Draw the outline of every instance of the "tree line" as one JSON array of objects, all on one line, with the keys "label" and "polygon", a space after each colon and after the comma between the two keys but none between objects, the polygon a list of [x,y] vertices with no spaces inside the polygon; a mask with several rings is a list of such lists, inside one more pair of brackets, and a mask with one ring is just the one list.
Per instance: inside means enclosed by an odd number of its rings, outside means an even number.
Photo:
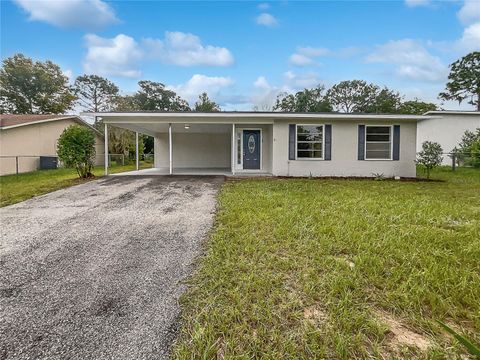
[{"label": "tree line", "polygon": [[[210,99],[206,92],[201,93],[193,107],[184,99],[160,82],[142,80],[138,82],[138,91],[129,95],[121,95],[119,87],[108,79],[96,75],[86,74],[77,77],[73,85],[69,85],[69,80],[58,65],[50,61],[35,61],[20,53],[3,60],[0,72],[0,113],[27,114],[60,114],[65,113],[77,106],[88,112],[123,111],[182,111],[215,112],[221,110],[219,104]],[[340,81],[328,89],[322,85],[309,89],[305,89],[294,94],[288,93],[279,94],[273,107],[273,111],[296,112],[324,112],[422,114],[428,111],[437,109],[437,105],[417,99],[406,101],[399,92],[361,80]],[[466,101],[480,111],[480,52],[472,52],[451,64],[449,77],[444,91],[438,97],[444,100]],[[131,131],[113,127],[109,135],[110,153],[130,155],[134,152],[134,135]],[[142,135],[140,147],[149,153],[153,148],[153,139]],[[95,125],[99,131],[103,132],[103,124],[97,121]]]},{"label": "tree line", "polygon": [[334,85],[328,90],[322,85],[312,89],[305,89],[294,94],[284,93],[279,95],[276,100],[273,110],[292,112],[331,112],[335,111],[343,113],[362,113],[405,114],[422,114],[429,111],[438,109],[436,104],[421,101],[418,99],[407,101],[403,101],[403,97],[398,93],[386,87],[382,88],[374,84],[361,80],[352,80],[350,81],[343,81]]},{"label": "tree line", "polygon": [[[89,112],[115,111],[190,111],[207,112],[220,111],[220,106],[209,98],[206,92],[201,93],[197,101],[192,108],[187,101],[160,82],[142,80],[137,83],[139,88],[133,95],[121,95],[118,87],[111,81],[103,77],[85,74],[77,77],[73,85],[69,85],[68,79],[57,64],[50,61],[34,61],[20,53],[3,60],[0,72],[0,113],[35,114],[56,114],[68,112],[76,105]],[[274,111],[299,112],[330,112],[334,111],[348,113],[386,113],[419,114],[438,109],[435,104],[416,99],[408,101],[397,91],[361,80],[350,80],[337,83],[327,90],[323,84],[311,89],[305,89],[294,94],[288,93],[279,94],[273,107]],[[480,52],[473,52],[450,64],[450,72],[445,90],[439,94],[439,98],[445,100],[466,101],[480,111]]]},{"label": "tree line", "polygon": [[207,112],[220,111],[219,105],[210,99],[206,93],[200,94],[198,100],[191,109],[188,103],[173,91],[166,88],[163,83],[145,80],[138,82],[139,90],[131,95],[121,95],[118,86],[108,79],[95,75],[86,75],[78,76],[72,86],[69,85],[69,80],[57,64],[50,61],[35,61],[21,54],[17,54],[3,60],[0,72],[0,113],[27,114],[59,114],[67,112],[78,105],[85,111],[90,112],[119,111],[198,111]]}]

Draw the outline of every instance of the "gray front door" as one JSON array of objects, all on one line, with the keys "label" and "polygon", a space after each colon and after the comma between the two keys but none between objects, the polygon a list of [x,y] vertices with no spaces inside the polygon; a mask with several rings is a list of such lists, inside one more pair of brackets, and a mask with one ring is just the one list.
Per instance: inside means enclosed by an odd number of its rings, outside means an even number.
[{"label": "gray front door", "polygon": [[243,169],[260,169],[260,130],[243,130]]}]

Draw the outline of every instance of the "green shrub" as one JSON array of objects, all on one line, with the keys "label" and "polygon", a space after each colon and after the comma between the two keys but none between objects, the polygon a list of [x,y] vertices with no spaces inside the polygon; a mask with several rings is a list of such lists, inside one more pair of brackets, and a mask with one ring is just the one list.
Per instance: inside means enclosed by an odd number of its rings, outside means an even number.
[{"label": "green shrub", "polygon": [[422,145],[422,151],[417,154],[416,164],[421,166],[425,169],[427,176],[427,180],[430,176],[430,171],[441,164],[443,159],[442,155],[443,151],[441,145],[435,142],[425,141]]},{"label": "green shrub", "polygon": [[460,144],[453,150],[453,154],[454,154],[459,164],[480,168],[480,128],[477,128],[475,132],[467,130],[462,137]]},{"label": "green shrub", "polygon": [[94,132],[86,127],[77,125],[72,125],[65,129],[58,140],[57,149],[58,157],[65,167],[75,168],[80,178],[85,178],[93,176],[91,171],[94,164],[95,154],[95,137]]}]

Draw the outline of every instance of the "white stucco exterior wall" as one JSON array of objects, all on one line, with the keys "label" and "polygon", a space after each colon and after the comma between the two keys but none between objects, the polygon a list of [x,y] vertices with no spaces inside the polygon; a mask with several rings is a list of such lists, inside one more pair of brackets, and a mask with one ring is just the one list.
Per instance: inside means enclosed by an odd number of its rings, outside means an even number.
[{"label": "white stucco exterior wall", "polygon": [[[188,133],[184,132],[178,133],[173,132],[172,136],[173,142],[173,168],[218,168],[231,169],[231,143],[232,145],[231,133]],[[273,149],[272,134],[272,125],[236,124],[236,132],[246,129],[261,129],[262,137],[261,156],[262,162],[260,172],[266,172],[270,173],[272,170],[272,153]],[[169,156],[168,133],[158,133],[154,139],[154,149],[155,167],[165,169],[169,167]],[[242,172],[241,166],[236,163],[236,171]]]},{"label": "white stucco exterior wall", "polygon": [[[349,176],[368,177],[376,173],[389,177],[397,176],[406,177],[416,177],[416,167],[414,162],[416,154],[415,150],[416,138],[416,122],[401,121],[397,122],[379,121],[328,121],[324,122],[314,121],[302,121],[301,124],[332,124],[332,139],[331,160],[289,160],[288,154],[289,144],[289,131],[288,126],[292,121],[279,120],[274,122],[273,131],[273,175],[282,176],[335,176]],[[390,160],[358,160],[358,128],[359,124],[376,125],[400,125],[400,160],[396,161]]]},{"label": "white stucco exterior wall", "polygon": [[[460,142],[462,137],[466,130],[475,131],[475,129],[480,128],[480,113],[474,114],[468,114],[448,113],[447,112],[440,114],[435,114],[433,118],[419,121],[417,127],[417,152],[421,150],[422,143],[426,141],[438,142],[442,147],[444,152],[447,153],[451,152]],[[443,164],[451,164],[451,159],[448,155],[444,155]]]},{"label": "white stucco exterior wall", "polygon": [[[231,133],[172,133],[173,152],[173,168],[231,168]],[[169,152],[168,133],[160,133],[155,136],[154,143],[155,168],[169,168]]]},{"label": "white stucco exterior wall", "polygon": [[[112,113],[102,114],[108,123],[135,131],[145,131],[155,137],[155,168],[168,169],[169,163],[168,124],[172,124],[173,134],[173,168],[222,168],[226,170],[231,168],[232,154],[232,122],[238,135],[242,129],[262,129],[262,169],[258,170],[244,170],[244,173],[255,172],[265,172],[277,176],[343,176],[371,177],[378,173],[388,177],[416,177],[416,165],[417,121],[429,118],[431,115],[351,114],[279,113],[249,113],[245,112],[193,113]],[[289,124],[331,124],[331,160],[289,160]],[[358,125],[400,125],[399,160],[358,160]],[[236,173],[242,173],[241,166],[236,167]]]}]

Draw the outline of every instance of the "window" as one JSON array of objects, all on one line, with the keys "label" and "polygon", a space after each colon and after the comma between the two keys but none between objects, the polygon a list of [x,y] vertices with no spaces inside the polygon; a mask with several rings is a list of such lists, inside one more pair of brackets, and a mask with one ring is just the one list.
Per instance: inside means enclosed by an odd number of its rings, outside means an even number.
[{"label": "window", "polygon": [[365,159],[374,160],[386,159],[389,160],[392,158],[392,126],[366,126],[365,156]]},{"label": "window", "polygon": [[237,147],[237,164],[240,165],[242,164],[242,132],[240,131],[238,132],[237,133],[236,145]]},{"label": "window", "polygon": [[324,130],[324,125],[296,125],[296,153],[297,159],[323,159]]}]

